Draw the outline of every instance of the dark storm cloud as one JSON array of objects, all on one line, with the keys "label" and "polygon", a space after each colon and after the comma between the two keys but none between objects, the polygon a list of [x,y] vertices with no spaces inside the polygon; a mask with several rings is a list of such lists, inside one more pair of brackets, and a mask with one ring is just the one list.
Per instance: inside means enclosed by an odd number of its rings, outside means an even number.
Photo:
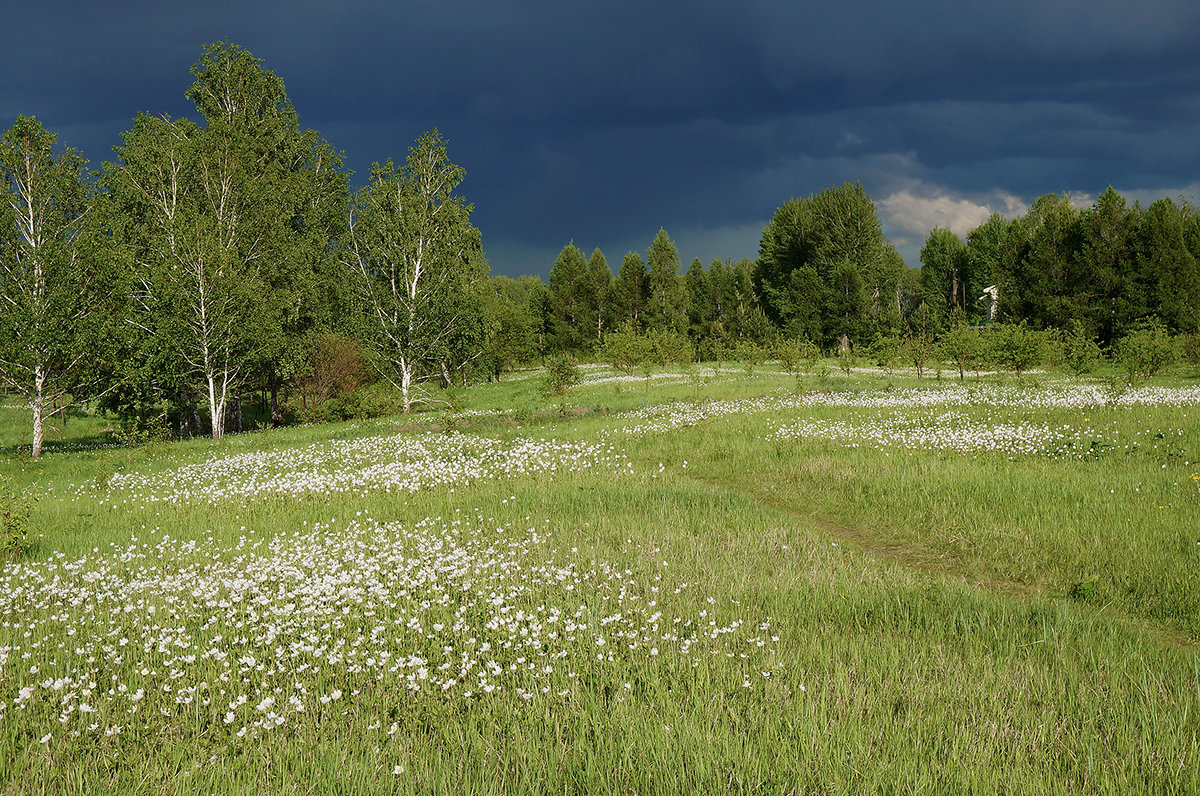
[{"label": "dark storm cloud", "polygon": [[26,3],[13,12],[9,44],[0,55],[0,113],[32,113],[98,164],[138,110],[191,114],[183,95],[202,43],[227,38],[249,49],[284,79],[305,125],[321,130],[362,180],[371,161],[402,156],[421,131],[437,125],[469,175],[462,189],[472,200],[495,271],[546,271],[563,243],[602,247],[614,264],[628,247],[643,249],[661,225],[677,239],[685,259],[754,256],[757,230],[783,200],[848,180],[861,180],[877,201],[889,232],[904,242],[910,262],[924,232],[934,223],[964,224],[989,211],[1013,212],[1043,192],[1068,190],[1094,194],[1110,183],[1130,192],[1187,191],[1200,182],[1200,59],[1195,55],[1200,9],[1190,2],[1014,2],[1000,4],[847,2],[812,8],[774,2],[448,2],[120,4],[60,3],[50,10]]}]

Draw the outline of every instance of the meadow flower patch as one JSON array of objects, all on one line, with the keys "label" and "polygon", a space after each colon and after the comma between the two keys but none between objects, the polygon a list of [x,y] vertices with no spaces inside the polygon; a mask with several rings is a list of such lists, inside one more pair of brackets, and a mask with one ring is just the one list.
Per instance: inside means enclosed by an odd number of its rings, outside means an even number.
[{"label": "meadow flower patch", "polygon": [[696,668],[713,656],[740,661],[747,685],[770,675],[775,642],[769,617],[747,617],[740,607],[687,598],[688,584],[668,583],[664,568],[638,574],[607,562],[557,553],[543,529],[499,526],[479,515],[469,520],[426,519],[412,525],[360,521],[338,529],[321,525],[267,541],[244,535],[232,544],[162,537],[156,544],[137,543],[71,560],[60,553],[43,562],[5,566],[0,577],[0,721],[34,739],[142,734],[168,724],[176,730],[231,741],[342,713],[362,701],[374,710],[402,711],[415,700],[474,701],[507,697],[519,703],[570,697],[632,667]]},{"label": "meadow flower patch", "polygon": [[301,496],[339,493],[404,492],[531,474],[550,476],[558,472],[608,468],[615,471],[627,470],[630,462],[612,445],[524,438],[508,442],[464,433],[431,434],[386,434],[351,440],[330,440],[292,449],[273,449],[213,458],[203,462],[183,465],[161,473],[116,474],[108,481],[106,492],[133,503],[140,503],[245,500],[261,496]]}]

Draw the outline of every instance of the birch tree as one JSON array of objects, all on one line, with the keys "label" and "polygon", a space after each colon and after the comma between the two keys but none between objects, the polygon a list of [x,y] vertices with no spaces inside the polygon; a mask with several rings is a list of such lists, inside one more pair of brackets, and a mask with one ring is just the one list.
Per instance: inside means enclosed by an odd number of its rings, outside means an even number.
[{"label": "birch tree", "polygon": [[187,93],[203,116],[205,124],[140,114],[118,150],[120,163],[109,164],[105,182],[128,222],[121,232],[137,273],[136,310],[130,324],[141,332],[144,350],[163,352],[195,380],[205,397],[214,441],[223,437],[228,406],[254,368],[277,374],[290,342],[301,339],[317,305],[309,278],[329,255],[329,242],[341,220],[345,191],[340,158],[313,131],[302,131],[281,80],[246,51],[229,43],[209,44],[192,71],[195,81]]},{"label": "birch tree", "polygon": [[107,182],[131,222],[125,232],[135,266],[134,307],[128,321],[189,372],[199,377],[206,396],[213,440],[223,437],[226,403],[243,373],[254,336],[248,322],[254,311],[254,297],[262,291],[255,262],[238,257],[238,210],[230,175],[213,175],[221,160],[204,139],[203,131],[189,121],[140,115],[118,151],[122,159]]},{"label": "birch tree", "polygon": [[378,372],[402,393],[404,412],[411,410],[421,382],[446,374],[442,365],[451,360],[464,363],[483,351],[446,351],[462,338],[470,302],[463,301],[488,274],[478,231],[468,221],[472,206],[454,193],[463,178],[464,170],[448,160],[445,143],[436,129],[423,135],[411,149],[402,169],[390,161],[372,166],[370,183],[355,197],[350,215],[350,233],[344,261],[355,282],[365,317],[366,341]]},{"label": "birch tree", "polygon": [[57,136],[45,130],[34,117],[20,116],[0,140],[0,183],[3,187],[3,202],[0,208],[0,377],[27,401],[32,413],[32,456],[41,456],[47,408],[86,396],[88,376],[96,362],[97,327],[107,318],[105,300],[113,291],[112,278],[104,273],[104,259],[97,256],[88,224],[93,199],[83,175],[84,159],[72,148],[55,155],[52,148]]}]

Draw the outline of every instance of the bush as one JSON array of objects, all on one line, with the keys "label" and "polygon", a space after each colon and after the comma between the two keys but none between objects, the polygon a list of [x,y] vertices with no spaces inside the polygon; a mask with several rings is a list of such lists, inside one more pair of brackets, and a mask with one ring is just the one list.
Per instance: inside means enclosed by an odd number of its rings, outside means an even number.
[{"label": "bush", "polygon": [[766,352],[761,345],[751,340],[743,339],[737,345],[735,351],[736,358],[742,362],[745,368],[747,376],[752,376],[754,369],[762,364],[766,356]]},{"label": "bush", "polygon": [[840,368],[848,377],[853,367],[857,367],[858,358],[852,347],[848,346],[840,346],[837,353],[838,363]]},{"label": "bush", "polygon": [[1194,333],[1185,333],[1176,337],[1176,347],[1180,357],[1194,368],[1200,368],[1200,334]]},{"label": "bush", "polygon": [[1015,372],[1019,381],[1022,374],[1035,366],[1044,364],[1048,352],[1047,337],[1045,333],[1029,328],[1023,321],[1017,324],[1010,323],[999,325],[993,335],[993,350],[997,363]]},{"label": "bush", "polygon": [[356,340],[334,333],[322,333],[311,336],[306,347],[306,360],[299,373],[298,384],[301,407],[305,409],[316,409],[323,403],[350,395],[368,379],[368,371],[361,344]]},{"label": "bush", "polygon": [[890,377],[893,373],[896,361],[900,356],[903,344],[901,340],[895,335],[882,336],[881,334],[868,349],[868,355],[877,367],[883,368]]},{"label": "bush", "polygon": [[573,357],[567,354],[554,354],[547,358],[542,384],[543,392],[548,395],[563,395],[580,382],[580,373],[577,365]]},{"label": "bush", "polygon": [[1159,324],[1153,322],[1126,335],[1117,342],[1118,359],[1131,379],[1138,378],[1146,378],[1157,375],[1175,363],[1177,356],[1173,340]]},{"label": "bush", "polygon": [[960,381],[964,379],[966,370],[973,370],[978,375],[984,352],[984,345],[979,331],[960,322],[940,338],[936,347],[938,356],[944,361],[954,365],[959,375]]},{"label": "bush", "polygon": [[1073,324],[1071,330],[1061,337],[1060,344],[1060,360],[1062,367],[1077,378],[1095,371],[1098,362],[1101,356],[1101,352],[1099,346],[1092,337],[1085,332],[1082,323],[1077,320]]},{"label": "bush", "polygon": [[909,333],[904,344],[904,352],[906,357],[914,366],[918,379],[923,378],[929,360],[932,355],[934,346],[932,339],[924,330],[913,334]]},{"label": "bush", "polygon": [[662,330],[648,335],[650,349],[653,353],[654,359],[661,364],[664,370],[671,364],[680,365],[692,362],[695,357],[694,347],[689,339],[684,335],[674,332]]},{"label": "bush", "polygon": [[625,326],[606,335],[598,352],[598,359],[627,374],[631,374],[652,358],[653,352],[650,340]]},{"label": "bush", "polygon": [[714,362],[716,371],[720,371],[721,366],[730,355],[730,352],[726,341],[724,337],[712,336],[707,336],[701,342],[699,348],[699,355],[702,360],[708,362]]},{"label": "bush", "polygon": [[0,557],[10,561],[19,558],[24,549],[30,517],[34,501],[27,491],[17,493],[11,479],[6,476],[0,476]]}]

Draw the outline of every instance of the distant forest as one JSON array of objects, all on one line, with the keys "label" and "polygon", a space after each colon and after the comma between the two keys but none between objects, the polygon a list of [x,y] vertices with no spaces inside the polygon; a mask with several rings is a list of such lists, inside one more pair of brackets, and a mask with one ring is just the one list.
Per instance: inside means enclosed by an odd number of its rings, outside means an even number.
[{"label": "distant forest", "polygon": [[56,136],[31,117],[20,116],[0,141],[0,171],[6,200],[0,207],[0,377],[32,407],[34,456],[41,452],[45,418],[83,401],[116,414],[128,435],[221,435],[256,422],[308,421],[415,408],[440,401],[436,389],[501,377],[516,367],[558,356],[600,358],[625,368],[640,360],[684,361],[831,355],[885,362],[903,354],[919,366],[935,351],[965,367],[955,341],[990,324],[1041,334],[1044,342],[1071,340],[1074,352],[1113,350],[1134,333],[1193,340],[1200,329],[1200,216],[1192,206],[1163,198],[1144,208],[1110,189],[1084,210],[1060,195],[1044,195],[1020,218],[993,217],[961,239],[947,229],[933,229],[921,252],[921,269],[909,269],[883,234],[874,204],[860,184],[846,184],[784,202],[764,229],[757,260],[693,262],[685,269],[667,232],[661,229],[644,253],[626,252],[616,269],[598,248],[589,254],[568,242],[547,278],[490,276],[471,206],[458,190],[465,176],[435,129],[418,138],[403,161],[374,164],[365,187],[354,191],[340,154],[315,131],[304,129],[280,79],[244,49],[227,42],[205,46],[188,89],[198,120],[138,114],[111,160],[90,174],[80,153],[56,146]]}]

